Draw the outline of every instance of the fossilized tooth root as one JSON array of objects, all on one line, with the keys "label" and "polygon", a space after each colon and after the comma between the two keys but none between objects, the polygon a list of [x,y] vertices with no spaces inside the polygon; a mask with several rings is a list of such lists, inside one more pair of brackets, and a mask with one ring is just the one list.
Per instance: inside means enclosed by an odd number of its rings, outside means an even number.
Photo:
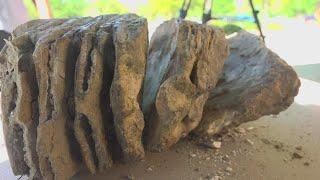
[{"label": "fossilized tooth root", "polygon": [[38,160],[38,156],[36,152],[36,139],[37,133],[36,129],[38,122],[38,114],[37,99],[38,89],[36,85],[35,72],[32,56],[32,48],[28,48],[21,52],[22,44],[28,47],[33,47],[33,44],[29,40],[24,37],[19,37],[7,43],[6,48],[2,51],[1,56],[4,60],[1,69],[2,72],[5,76],[1,79],[4,84],[2,91],[2,99],[3,121],[5,138],[10,162],[14,174],[19,175],[29,174],[30,179],[38,179],[42,177],[39,171]]},{"label": "fossilized tooth root", "polygon": [[145,18],[132,17],[125,19],[120,23],[115,24],[114,28],[113,41],[115,49],[115,62],[113,79],[110,90],[110,100],[114,119],[115,131],[123,152],[124,160],[128,162],[144,159],[145,154],[142,142],[142,133],[144,126],[144,119],[143,114],[140,108],[142,86],[145,72],[148,44],[148,37],[147,22]]},{"label": "fossilized tooth root", "polygon": [[38,79],[39,91],[39,120],[37,144],[37,150],[39,157],[39,164],[42,175],[45,179],[68,179],[76,173],[78,169],[78,163],[72,152],[71,145],[70,146],[71,141],[69,135],[72,130],[69,124],[73,120],[68,112],[67,100],[65,97],[65,93],[69,91],[67,84],[71,77],[66,75],[68,61],[71,60],[67,55],[72,47],[71,39],[67,37],[57,39],[54,43],[44,42],[38,45],[37,50],[34,54],[36,61],[36,70]]},{"label": "fossilized tooth root", "polygon": [[215,87],[225,59],[227,58],[229,50],[224,33],[220,29],[187,21],[181,21],[174,19],[173,20],[165,22],[157,28],[151,39],[148,58],[146,75],[144,84],[143,99],[142,107],[145,115],[147,127],[146,132],[147,145],[149,149],[156,151],[166,150],[176,143],[180,138],[185,136],[197,126],[202,116],[202,111],[204,104],[207,99],[209,90]]},{"label": "fossilized tooth root", "polygon": [[38,109],[37,102],[38,88],[36,82],[35,73],[35,69],[32,58],[32,53],[28,52],[20,56],[20,59],[16,69],[18,70],[17,74],[17,87],[18,91],[17,106],[17,116],[15,121],[21,126],[23,130],[23,134],[25,155],[25,160],[29,168],[29,175],[30,179],[40,179],[41,177],[38,162],[38,156],[36,150],[36,146],[38,118]]},{"label": "fossilized tooth root", "polygon": [[[10,69],[8,68],[6,63],[1,64],[1,71],[6,75],[2,77],[2,81],[5,85],[2,89],[1,96],[1,100],[3,124],[3,129],[5,141],[10,162],[12,169],[14,174],[18,175],[23,174],[28,174],[29,170],[28,166],[24,160],[25,153],[23,149],[24,145],[23,138],[23,132],[22,127],[15,122],[17,102],[18,96],[18,92],[15,73],[14,72],[14,65],[11,65]],[[13,46],[12,46],[1,53],[2,59],[5,62],[9,61],[12,62],[16,62],[18,59],[18,54]],[[11,56],[7,56],[10,51]]]},{"label": "fossilized tooth root", "polygon": [[91,173],[95,173],[97,168],[101,171],[112,166],[112,159],[108,149],[102,114],[102,110],[100,106],[100,94],[102,90],[103,76],[103,61],[102,56],[95,45],[95,34],[85,34],[82,40],[80,55],[77,61],[76,67],[75,90],[75,104],[76,112],[74,125],[76,137],[80,145],[83,160]]},{"label": "fossilized tooth root", "polygon": [[220,132],[225,128],[229,128],[237,126],[245,122],[256,120],[265,115],[276,114],[288,108],[293,103],[294,99],[298,92],[300,86],[300,82],[296,73],[289,65],[276,54],[267,48],[261,40],[256,36],[244,31],[237,34],[236,36],[229,39],[230,49],[230,55],[224,64],[224,68],[217,87],[210,92],[208,100],[205,105],[201,122],[194,132],[201,136],[209,136]]}]

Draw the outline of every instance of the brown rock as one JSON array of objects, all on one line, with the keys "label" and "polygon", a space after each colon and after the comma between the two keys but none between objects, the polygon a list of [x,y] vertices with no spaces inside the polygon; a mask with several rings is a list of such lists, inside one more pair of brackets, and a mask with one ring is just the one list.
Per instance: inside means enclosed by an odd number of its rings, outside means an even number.
[{"label": "brown rock", "polygon": [[[140,98],[142,82],[144,77],[148,42],[146,20],[133,14],[124,15],[106,15],[93,18],[80,18],[40,20],[31,21],[16,28],[13,32],[12,40],[8,42],[0,56],[1,72],[1,81],[6,83],[2,95],[2,104],[4,115],[4,130],[11,165],[16,175],[29,175],[29,179],[69,179],[78,171],[81,158],[92,174],[98,170],[104,170],[112,165],[112,159],[110,149],[115,152],[120,150],[127,161],[144,158],[144,150],[142,144],[142,132],[144,125],[143,115],[140,109]],[[112,146],[118,147],[109,147],[110,138]]]},{"label": "brown rock", "polygon": [[230,51],[230,55],[224,66],[223,72],[218,83],[217,87],[210,92],[209,98],[205,105],[203,115],[201,122],[194,132],[199,135],[211,135],[219,132],[224,128],[237,126],[245,122],[255,120],[265,115],[276,114],[288,108],[293,102],[295,96],[297,95],[300,84],[298,77],[292,67],[291,67],[277,55],[266,47],[261,40],[256,36],[245,32],[241,32],[235,36],[229,39]]},{"label": "brown rock", "polygon": [[201,118],[203,106],[207,98],[209,90],[215,86],[224,61],[228,54],[228,49],[227,42],[222,31],[216,28],[187,21],[181,21],[173,19],[164,23],[158,27],[152,37],[149,52],[146,76],[144,84],[143,101],[142,106],[146,119],[147,128],[146,133],[148,148],[157,151],[165,150],[177,142],[181,137],[186,135],[197,126]]}]

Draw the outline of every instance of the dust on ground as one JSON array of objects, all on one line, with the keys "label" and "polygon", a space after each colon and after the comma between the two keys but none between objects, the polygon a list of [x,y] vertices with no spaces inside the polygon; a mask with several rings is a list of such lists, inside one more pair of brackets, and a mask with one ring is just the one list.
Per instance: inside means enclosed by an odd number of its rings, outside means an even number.
[{"label": "dust on ground", "polygon": [[217,180],[221,179],[254,180],[259,179],[264,180],[299,180],[303,179],[310,180],[317,180],[320,176],[320,118],[320,106],[309,105],[305,106],[295,103],[286,111],[277,116],[271,116],[265,117],[256,122],[248,123],[221,137],[214,137],[206,142],[221,142],[221,148],[216,148],[212,146],[208,146],[190,137],[181,141],[176,145],[170,151],[162,153],[147,153],[146,160],[137,164],[127,165],[117,164],[109,170],[104,173],[93,176],[85,172],[80,173],[73,179],[143,179],[175,179],[196,180],[204,179]]}]

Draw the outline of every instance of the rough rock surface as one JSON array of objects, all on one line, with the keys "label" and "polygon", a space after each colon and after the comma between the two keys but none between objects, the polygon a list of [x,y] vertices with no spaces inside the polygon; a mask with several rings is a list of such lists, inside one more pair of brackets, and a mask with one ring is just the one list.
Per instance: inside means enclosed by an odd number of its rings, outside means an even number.
[{"label": "rough rock surface", "polygon": [[276,54],[267,48],[261,40],[256,36],[244,31],[237,34],[236,36],[229,39],[230,55],[226,61],[224,67],[223,72],[215,89],[211,90],[208,100],[205,104],[202,119],[200,125],[193,131],[197,134],[203,136],[212,135],[220,132],[225,128],[235,127],[245,122],[256,120],[265,115],[276,114],[288,108],[293,103],[294,99],[298,92],[300,86],[300,82],[296,73],[289,65]]},{"label": "rough rock surface", "polygon": [[3,30],[0,30],[0,52],[1,50],[5,45],[5,39],[8,40],[10,36],[10,33],[7,32]]},{"label": "rough rock surface", "polygon": [[127,19],[124,23],[115,25],[114,39],[115,55],[116,61],[114,65],[114,75],[110,90],[110,99],[112,110],[114,116],[115,128],[116,133],[124,154],[125,161],[130,161],[141,160],[145,155],[143,145],[141,140],[144,127],[144,119],[143,114],[140,108],[142,86],[144,78],[148,47],[148,29],[146,19]]},{"label": "rough rock surface", "polygon": [[[75,91],[75,108],[76,112],[75,119],[75,135],[81,147],[83,158],[88,168],[92,173],[96,173],[96,164],[98,164],[98,168],[100,171],[112,166],[112,161],[111,156],[108,149],[102,114],[102,110],[100,106],[100,92],[102,91],[103,75],[103,60],[102,56],[94,45],[95,37],[94,39],[94,34],[86,34],[83,38],[80,54],[76,66]],[[91,70],[88,72],[88,67]],[[93,108],[87,108],[89,107],[95,107]]]},{"label": "rough rock surface", "polygon": [[[32,53],[30,48],[27,48],[30,44],[21,44],[19,40],[13,41],[7,44],[6,49],[2,55],[6,55],[8,63],[4,63],[3,59],[1,59],[2,65],[6,65],[6,70],[2,73],[7,75],[2,80],[5,86],[2,90],[2,102],[4,133],[10,161],[14,173],[19,174],[29,174],[30,178],[35,178],[36,179],[41,178],[38,163],[38,156],[36,152],[36,142],[38,119],[38,110],[36,105],[38,89],[36,85],[35,70],[34,65],[32,62]],[[20,49],[24,45],[27,47],[22,52]]]},{"label": "rough rock surface", "polygon": [[144,84],[143,99],[142,107],[145,114],[147,128],[146,129],[146,136],[148,148],[155,151],[161,151],[167,149],[178,141],[181,137],[185,136],[198,125],[201,119],[203,106],[207,99],[209,90],[215,87],[224,62],[228,55],[228,46],[224,34],[220,29],[187,21],[182,21],[174,19],[163,23],[158,27],[152,37],[150,45],[149,52],[146,75]]},{"label": "rough rock surface", "polygon": [[[7,32],[3,30],[0,30],[0,53],[2,49],[5,45],[5,40],[8,40],[10,37],[10,33]],[[0,79],[4,79],[1,77],[4,77],[4,73],[3,75],[1,71],[0,73]],[[1,83],[2,83],[0,80],[0,91],[1,89],[1,85],[2,87]],[[4,63],[5,62],[0,62],[0,63]]]},{"label": "rough rock surface", "polygon": [[93,18],[89,17],[81,18],[41,20],[35,20],[19,26],[13,32],[12,38],[4,48],[0,55],[2,81],[7,85],[3,87],[2,100],[5,138],[11,165],[15,175],[29,175],[29,179],[68,179],[78,171],[82,161],[92,173],[109,168],[112,164],[112,149],[109,145],[108,140],[114,138],[112,144],[119,144],[125,160],[136,160],[144,157],[144,150],[142,144],[142,132],[144,125],[143,116],[139,105],[142,83],[144,77],[147,49],[147,23],[145,19],[132,14],[124,15],[106,15]]}]

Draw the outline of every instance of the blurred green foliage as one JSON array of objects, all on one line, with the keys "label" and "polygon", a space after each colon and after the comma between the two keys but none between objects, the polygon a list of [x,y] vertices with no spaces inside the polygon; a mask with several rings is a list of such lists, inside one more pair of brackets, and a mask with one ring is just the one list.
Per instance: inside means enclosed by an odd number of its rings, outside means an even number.
[{"label": "blurred green foliage", "polygon": [[[183,0],[149,0],[147,4],[143,7],[141,7],[139,13],[144,16],[152,19],[158,17],[158,16],[170,18],[171,17],[176,17],[179,15],[179,11],[183,3]],[[229,0],[217,0],[215,1],[214,2],[214,10],[213,10],[215,14],[236,14],[236,7],[234,2]],[[203,4],[204,0],[192,0],[192,2],[190,8],[188,12],[188,17],[201,17],[202,15]]]},{"label": "blurred green foliage", "polygon": [[290,17],[296,16],[298,15],[313,14],[316,8],[316,6],[320,1],[318,0],[257,0],[257,4],[264,5],[264,7],[268,7],[268,14],[271,16],[277,16],[282,15]]},{"label": "blurred green foliage", "polygon": [[58,18],[70,17],[79,16],[96,16],[100,14],[115,13],[120,13],[127,12],[127,11],[123,4],[120,3],[116,0],[63,0],[49,0],[50,4],[53,16],[53,17]]},{"label": "blurred green foliage", "polygon": [[52,12],[53,17],[58,18],[69,17],[76,16],[80,16],[85,14],[86,12],[86,0],[75,0],[77,1],[71,0],[50,0],[50,5]]},{"label": "blurred green foliage", "polygon": [[[128,12],[132,4],[140,2],[146,2],[136,9],[136,13],[144,16],[150,19],[161,17],[169,18],[178,16],[179,10],[184,0],[138,0],[126,1],[128,3],[121,3],[125,1],[114,0],[49,0],[53,16],[56,18],[79,16],[94,16],[99,14],[114,13],[121,13]],[[303,14],[311,14],[314,12],[316,5],[320,0],[253,0],[256,6],[263,14],[271,16],[279,16],[279,15],[292,17]],[[234,15],[239,14],[246,15],[244,14],[250,15],[251,11],[247,0],[214,0],[213,14],[218,15]],[[188,15],[190,17],[201,17],[202,14],[203,0],[193,0]],[[32,4],[32,0],[23,0],[30,13],[30,17],[35,18],[37,14]]]},{"label": "blurred green foliage", "polygon": [[30,17],[32,19],[37,18],[37,12],[35,7],[31,0],[23,0],[23,2],[27,9]]},{"label": "blurred green foliage", "polygon": [[242,28],[234,24],[228,24],[224,26],[223,25],[223,29],[227,36],[228,35],[229,35],[233,33],[238,32],[242,30]]},{"label": "blurred green foliage", "polygon": [[[129,1],[125,4],[118,0],[49,0],[53,16],[56,18],[79,16],[94,16],[99,14],[114,13],[122,13],[130,11],[130,6],[134,3],[140,2],[136,0]],[[253,0],[256,6],[263,14],[271,16],[295,16],[303,14],[311,14],[314,12],[316,5],[320,0]],[[184,0],[144,0],[145,3],[140,5],[136,13],[144,16],[150,19],[161,17],[169,18],[178,16],[179,10]],[[228,15],[245,14],[250,15],[251,13],[250,7],[247,0],[215,0],[213,7],[213,14],[218,15]],[[191,17],[201,17],[202,13],[203,0],[193,0],[190,9],[188,16]],[[36,18],[37,14],[31,0],[23,0],[30,13],[30,17]]]}]

